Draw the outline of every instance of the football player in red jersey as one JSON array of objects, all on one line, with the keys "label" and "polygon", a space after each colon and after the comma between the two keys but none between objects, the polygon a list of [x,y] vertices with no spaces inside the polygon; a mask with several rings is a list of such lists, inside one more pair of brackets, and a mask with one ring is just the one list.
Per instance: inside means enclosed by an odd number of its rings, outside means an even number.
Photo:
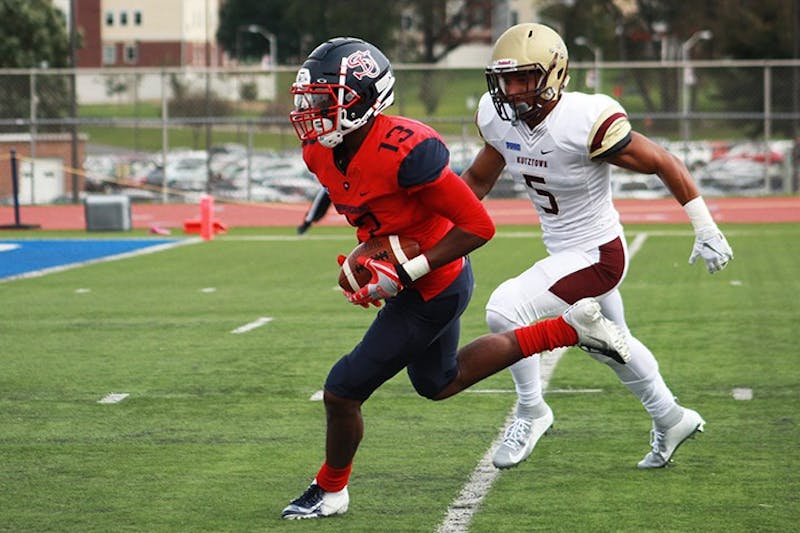
[{"label": "football player in red jersey", "polygon": [[433,400],[445,399],[534,352],[581,343],[625,361],[628,349],[621,331],[601,315],[596,300],[582,300],[561,316],[499,334],[484,335],[459,350],[460,317],[469,302],[473,287],[472,271],[466,254],[487,242],[495,232],[491,217],[463,180],[449,168],[449,152],[438,133],[426,125],[407,118],[381,114],[393,101],[394,77],[390,63],[379,49],[363,40],[337,37],[318,46],[303,64],[292,87],[294,108],[289,117],[301,141],[304,160],[328,193],[333,206],[356,228],[360,243],[374,236],[398,234],[418,241],[423,253],[400,265],[364,258],[362,264],[373,273],[370,282],[354,293],[345,293],[351,303],[367,307],[386,302],[357,346],[334,365],[325,381],[324,400],[327,418],[325,461],[307,490],[284,509],[281,516],[287,519],[324,517],[346,512],[349,502],[347,488],[352,462],[363,434],[361,406],[379,386],[405,368],[417,393]]}]

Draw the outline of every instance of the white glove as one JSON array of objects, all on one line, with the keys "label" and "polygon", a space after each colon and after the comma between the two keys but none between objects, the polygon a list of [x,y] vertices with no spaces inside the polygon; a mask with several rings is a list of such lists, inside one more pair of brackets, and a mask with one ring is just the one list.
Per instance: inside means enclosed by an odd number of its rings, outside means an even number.
[{"label": "white glove", "polygon": [[348,298],[351,303],[366,307],[370,304],[380,306],[380,300],[395,296],[404,288],[402,283],[399,278],[397,271],[393,265],[389,263],[362,256],[358,258],[358,263],[365,267],[371,272],[372,276],[369,282],[354,293],[350,294]]},{"label": "white glove", "polygon": [[714,226],[702,229],[696,232],[695,240],[692,251],[689,258],[689,264],[694,264],[698,257],[702,257],[706,264],[708,271],[712,274],[725,268],[729,261],[733,259],[733,253],[731,248],[721,231]]},{"label": "white glove", "polygon": [[726,239],[715,223],[702,197],[698,196],[689,201],[683,206],[689,218],[695,233],[695,240],[688,264],[694,264],[698,256],[702,257],[706,264],[708,271],[712,274],[724,268],[733,257],[733,252]]}]

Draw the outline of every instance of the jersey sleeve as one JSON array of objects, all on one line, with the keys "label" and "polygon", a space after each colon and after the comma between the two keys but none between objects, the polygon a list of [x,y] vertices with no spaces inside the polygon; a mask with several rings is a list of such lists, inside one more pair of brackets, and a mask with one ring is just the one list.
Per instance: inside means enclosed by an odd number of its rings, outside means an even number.
[{"label": "jersey sleeve", "polygon": [[556,142],[563,148],[574,153],[587,154],[590,160],[609,156],[625,147],[630,142],[631,128],[626,112],[618,102],[609,96],[601,94],[565,93],[556,109],[560,125]]},{"label": "jersey sleeve", "polygon": [[600,111],[591,128],[588,141],[589,155],[591,159],[607,157],[617,152],[623,148],[630,142],[632,129],[626,113],[622,106],[612,99],[607,97],[608,102],[604,102],[605,106]]},{"label": "jersey sleeve", "polygon": [[439,137],[428,137],[412,148],[400,164],[397,175],[399,185],[404,188],[408,188],[429,183],[437,179],[449,162],[449,151]]}]

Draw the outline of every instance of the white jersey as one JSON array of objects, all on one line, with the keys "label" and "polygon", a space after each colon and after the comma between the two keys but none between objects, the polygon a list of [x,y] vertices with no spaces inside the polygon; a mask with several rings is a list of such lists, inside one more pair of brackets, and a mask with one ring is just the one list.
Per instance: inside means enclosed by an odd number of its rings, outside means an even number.
[{"label": "white jersey", "polygon": [[507,171],[516,182],[525,185],[528,194],[539,215],[545,246],[550,254],[572,248],[588,249],[610,241],[623,234],[618,213],[612,203],[611,172],[610,165],[594,158],[612,153],[629,143],[631,127],[624,109],[612,97],[572,92],[563,92],[560,101],[544,120],[532,130],[522,120],[514,124],[499,118],[488,92],[481,97],[476,122],[484,140],[503,155]]}]

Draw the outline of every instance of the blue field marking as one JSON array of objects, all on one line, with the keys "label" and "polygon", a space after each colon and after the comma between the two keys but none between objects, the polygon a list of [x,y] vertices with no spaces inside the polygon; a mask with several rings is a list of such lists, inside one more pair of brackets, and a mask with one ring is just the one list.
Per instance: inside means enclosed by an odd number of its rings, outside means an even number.
[{"label": "blue field marking", "polygon": [[95,262],[119,258],[140,253],[146,253],[174,246],[188,241],[184,239],[34,239],[10,240],[0,239],[0,281],[24,277],[31,277]]}]

